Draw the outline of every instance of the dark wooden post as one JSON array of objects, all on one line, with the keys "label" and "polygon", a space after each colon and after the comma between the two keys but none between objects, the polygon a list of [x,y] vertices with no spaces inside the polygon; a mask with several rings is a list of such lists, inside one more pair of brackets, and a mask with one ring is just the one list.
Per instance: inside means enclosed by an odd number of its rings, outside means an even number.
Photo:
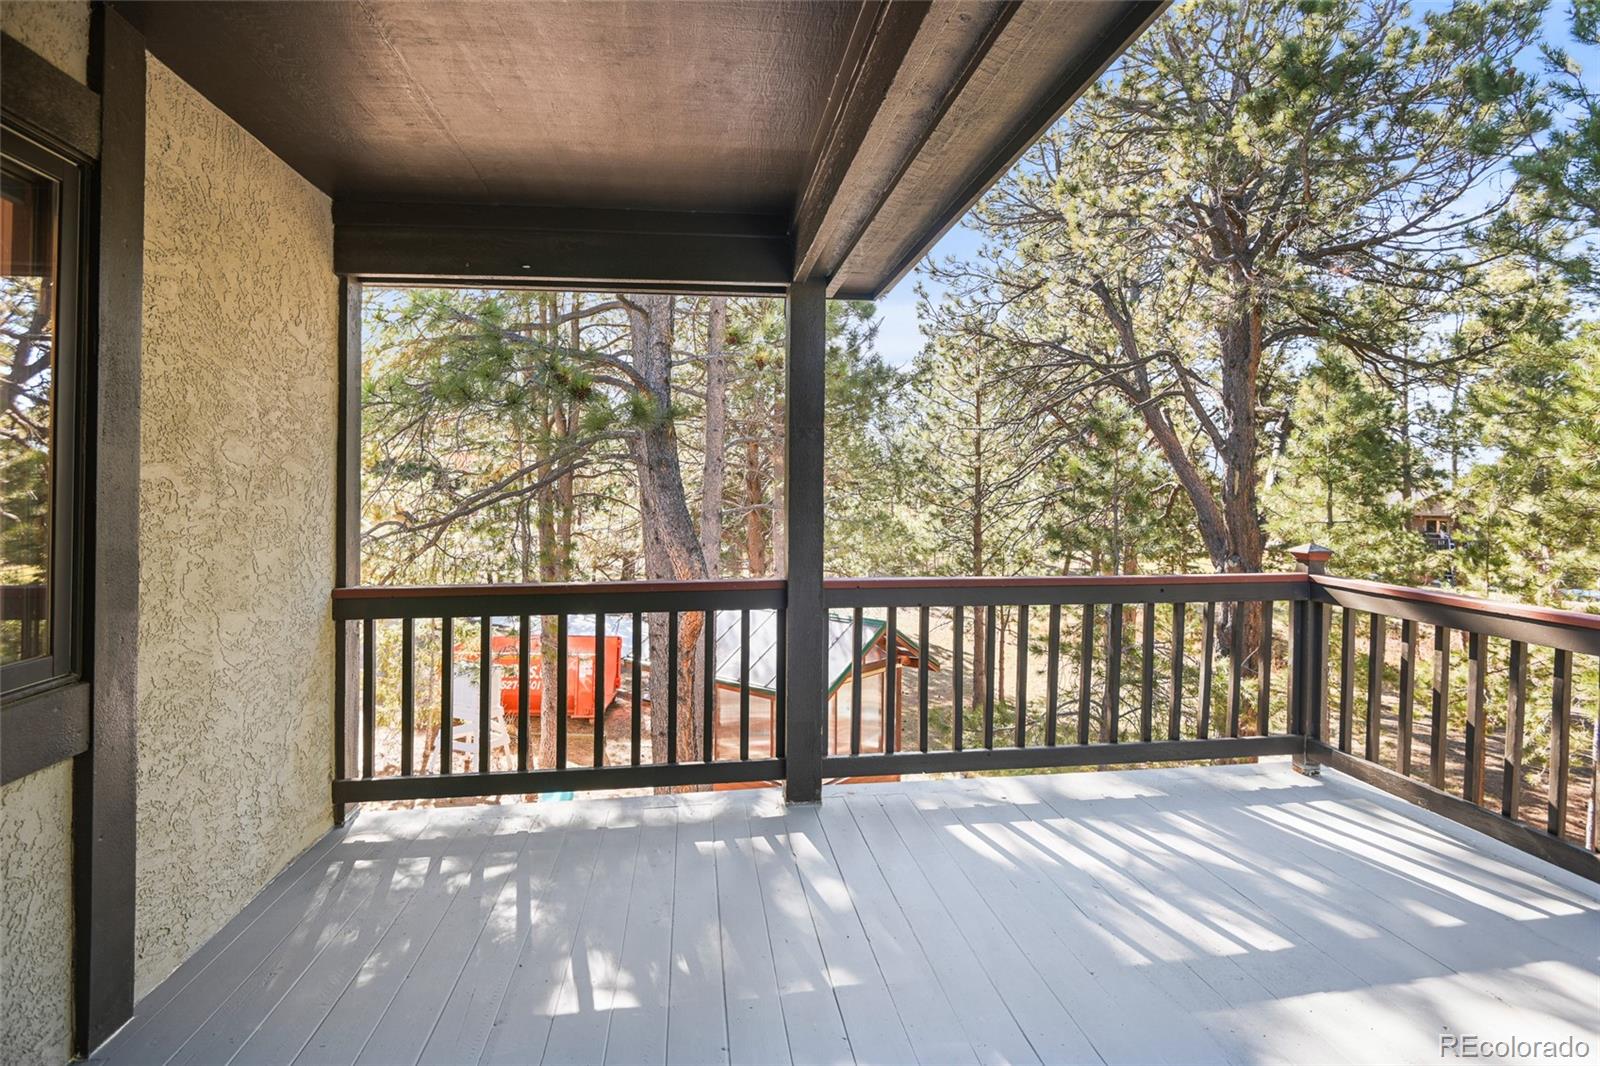
[{"label": "dark wooden post", "polygon": [[[361,359],[360,342],[361,284],[358,278],[340,278],[341,320],[339,342],[339,403],[336,469],[336,532],[335,587],[348,587],[360,584],[360,513]],[[359,686],[358,666],[361,654],[355,627],[349,622],[335,622],[334,733],[334,779],[345,779],[355,776],[353,769],[359,748],[357,701]],[[350,811],[345,803],[335,802],[332,809],[333,824],[343,826]]]},{"label": "dark wooden post", "polygon": [[827,620],[823,597],[823,472],[824,364],[826,337],[826,282],[814,280],[794,283],[789,288],[787,310],[785,490],[786,576],[788,581],[786,640],[785,798],[790,803],[818,802],[821,798],[823,709],[826,694]]},{"label": "dark wooden post", "polygon": [[101,98],[98,188],[92,219],[97,242],[92,391],[94,418],[87,435],[92,447],[88,560],[92,577],[87,656],[93,687],[90,747],[75,759],[73,775],[74,1039],[76,1050],[87,1057],[131,1017],[134,1006],[137,735],[139,456],[141,408],[141,299],[143,275],[146,59],[143,37],[118,12],[96,4],[91,21],[91,79]]},{"label": "dark wooden post", "polygon": [[[1290,729],[1311,741],[1323,741],[1327,709],[1327,675],[1330,621],[1328,606],[1309,599],[1295,603],[1290,694]],[[1299,570],[1310,578],[1326,573],[1326,564],[1333,554],[1331,549],[1312,543],[1308,543],[1288,549]],[[1295,760],[1295,769],[1314,775],[1318,769],[1302,755]]]}]

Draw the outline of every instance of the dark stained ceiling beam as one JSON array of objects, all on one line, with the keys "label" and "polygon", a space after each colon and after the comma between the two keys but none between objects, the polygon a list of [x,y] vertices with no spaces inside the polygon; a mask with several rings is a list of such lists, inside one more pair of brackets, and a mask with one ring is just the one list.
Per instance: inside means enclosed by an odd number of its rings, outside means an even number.
[{"label": "dark stained ceiling beam", "polygon": [[790,280],[794,249],[783,219],[776,216],[456,204],[334,201],[334,265],[336,274],[407,281],[493,280],[526,284],[588,284],[639,289],[664,288],[716,291],[780,291]]},{"label": "dark stained ceiling beam", "polygon": [[[838,261],[837,250],[852,241],[848,204],[839,194],[848,180],[860,185],[872,175],[881,179],[894,163],[884,159],[883,129],[889,122],[886,105],[891,90],[933,4],[919,0],[880,0],[862,6],[831,94],[809,172],[795,208],[796,277],[827,276]],[[863,158],[863,148],[876,125],[880,132],[873,150],[878,158]]]},{"label": "dark stained ceiling beam", "polygon": [[836,268],[817,272],[831,278],[830,297],[875,299],[896,285],[1057,120],[1166,7],[1169,0],[1089,0],[1081,3],[1033,1],[1008,5],[985,27],[972,59],[946,92],[930,129],[878,199]]}]

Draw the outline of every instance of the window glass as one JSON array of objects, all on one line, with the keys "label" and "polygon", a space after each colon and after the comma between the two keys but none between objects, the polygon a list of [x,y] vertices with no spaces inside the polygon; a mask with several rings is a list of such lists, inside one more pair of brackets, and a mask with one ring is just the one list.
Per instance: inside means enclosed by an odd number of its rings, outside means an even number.
[{"label": "window glass", "polygon": [[56,359],[58,329],[60,188],[57,182],[8,159],[0,163],[0,386],[5,394],[0,416],[0,665],[43,657],[51,654],[52,490],[52,452],[54,440]]}]

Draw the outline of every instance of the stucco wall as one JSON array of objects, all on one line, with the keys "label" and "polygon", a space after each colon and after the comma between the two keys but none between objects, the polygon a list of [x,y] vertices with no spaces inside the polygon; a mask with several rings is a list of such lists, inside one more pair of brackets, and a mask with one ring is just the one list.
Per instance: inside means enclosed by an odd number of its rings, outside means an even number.
[{"label": "stucco wall", "polygon": [[0,788],[0,1063],[11,1064],[60,1063],[70,1058],[71,1020],[71,763],[60,763]]},{"label": "stucco wall", "polygon": [[146,993],[244,905],[288,861],[330,825],[333,632],[328,606],[334,573],[338,294],[333,272],[331,202],[153,58],[148,79],[141,458],[137,947],[137,995]]},{"label": "stucco wall", "polygon": [[90,13],[88,3],[71,0],[5,0],[0,5],[0,29],[80,82],[87,82]]},{"label": "stucco wall", "polygon": [[[65,1062],[70,1056],[71,1026],[72,936],[70,764],[61,763],[0,788],[0,1065]],[[89,28],[88,3],[5,0],[0,6],[0,29],[81,82],[86,80]]]}]

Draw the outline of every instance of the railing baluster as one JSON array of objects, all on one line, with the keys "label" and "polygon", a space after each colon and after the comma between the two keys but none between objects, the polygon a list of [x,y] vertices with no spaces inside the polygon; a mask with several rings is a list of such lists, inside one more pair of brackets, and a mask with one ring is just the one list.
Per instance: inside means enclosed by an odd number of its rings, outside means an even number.
[{"label": "railing baluster", "polygon": [[1524,642],[1512,640],[1509,649],[1507,722],[1502,761],[1501,815],[1508,818],[1516,818],[1520,809],[1521,788],[1522,752],[1525,729],[1526,691],[1528,668],[1527,646]]},{"label": "railing baluster", "polygon": [[555,765],[559,770],[568,766],[568,745],[569,685],[568,665],[569,657],[569,620],[566,613],[557,615],[557,657],[556,744]]},{"label": "railing baluster", "polygon": [[1052,603],[1048,610],[1046,732],[1046,746],[1053,747],[1057,745],[1058,735],[1060,638],[1061,622],[1061,606],[1057,603]]},{"label": "railing baluster", "polygon": [[[1600,684],[1596,686],[1596,711],[1590,715],[1590,788],[1587,806],[1585,845],[1590,851],[1600,850]],[[1600,681],[1600,669],[1597,669],[1597,681]],[[1600,668],[1600,656],[1595,664]]]},{"label": "railing baluster", "polygon": [[1243,694],[1243,669],[1245,652],[1246,620],[1247,604],[1240,602],[1234,604],[1230,637],[1230,667],[1228,735],[1235,738],[1240,736],[1240,728]]},{"label": "railing baluster", "polygon": [[1273,651],[1274,603],[1264,600],[1261,604],[1262,623],[1258,653],[1257,734],[1266,737],[1271,731],[1271,682]]},{"label": "railing baluster", "polygon": [[863,608],[855,607],[852,614],[851,633],[851,658],[852,668],[851,691],[850,753],[855,756],[861,754],[863,689],[862,680],[862,668]]},{"label": "railing baluster", "polygon": [[1147,602],[1141,606],[1142,626],[1140,736],[1141,742],[1151,742],[1153,735],[1155,630],[1154,604]]},{"label": "railing baluster", "polygon": [[739,663],[740,677],[739,710],[740,727],[739,750],[740,761],[748,761],[750,744],[750,619],[748,610],[740,610],[740,659]]},{"label": "railing baluster", "polygon": [[775,690],[773,700],[773,735],[769,745],[770,754],[777,759],[785,756],[785,722],[787,625],[786,609],[780,608],[775,611],[776,642],[774,651],[775,659],[774,678]]},{"label": "railing baluster", "polygon": [[1341,620],[1341,649],[1339,727],[1338,746],[1340,751],[1350,753],[1352,744],[1353,688],[1355,637],[1355,612],[1349,607],[1343,609]]},{"label": "railing baluster", "polygon": [[965,615],[963,606],[958,605],[954,608],[953,621],[953,680],[952,735],[951,750],[960,751],[964,746],[964,665],[963,652]]},{"label": "railing baluster", "polygon": [[1483,800],[1484,784],[1486,716],[1485,699],[1486,669],[1486,638],[1478,632],[1468,632],[1468,701],[1463,778],[1463,795],[1468,801],[1481,805]]},{"label": "railing baluster", "polygon": [[477,772],[488,773],[492,762],[491,698],[497,699],[499,693],[492,693],[493,662],[492,655],[492,629],[490,616],[482,616],[480,620],[478,737]]},{"label": "railing baluster", "polygon": [[1555,653],[1552,688],[1552,706],[1549,769],[1550,779],[1547,791],[1548,820],[1547,831],[1558,838],[1565,835],[1569,797],[1570,759],[1570,729],[1572,694],[1572,652],[1558,648]]},{"label": "railing baluster", "polygon": [[1181,722],[1183,697],[1183,677],[1185,662],[1184,630],[1185,616],[1185,603],[1177,602],[1172,605],[1171,694],[1168,727],[1168,739],[1175,741],[1181,738]]},{"label": "railing baluster", "polygon": [[918,680],[919,720],[919,747],[921,752],[927,752],[929,747],[928,710],[929,668],[929,634],[930,622],[929,605],[919,605],[919,657]]},{"label": "railing baluster", "polygon": [[1029,662],[1028,649],[1028,622],[1029,606],[1019,604],[1018,609],[1015,700],[1016,706],[1015,735],[1015,747],[1020,748],[1026,747],[1027,679]]},{"label": "railing baluster", "polygon": [[414,659],[414,619],[408,616],[402,619],[401,706],[401,776],[410,776],[414,774],[414,756],[415,704],[414,681],[415,666]]},{"label": "railing baluster", "polygon": [[996,662],[996,618],[998,607],[991,605],[985,609],[985,624],[983,637],[985,653],[985,668],[983,682],[983,740],[985,749],[992,749],[994,745],[994,709]]},{"label": "railing baluster", "polygon": [[1203,647],[1201,661],[1201,673],[1196,733],[1198,739],[1209,739],[1213,706],[1213,681],[1216,627],[1216,602],[1207,601],[1203,610]]},{"label": "railing baluster", "polygon": [[1087,745],[1090,741],[1090,723],[1093,681],[1093,655],[1095,643],[1094,635],[1096,612],[1095,604],[1085,604],[1083,608],[1079,671],[1078,716],[1077,729],[1079,745]]},{"label": "railing baluster", "polygon": [[517,708],[518,749],[517,755],[519,773],[529,770],[531,744],[531,727],[529,701],[530,679],[531,616],[524,614],[519,617],[519,628],[517,662],[518,679]]},{"label": "railing baluster", "polygon": [[885,677],[882,715],[884,734],[883,751],[887,754],[893,754],[897,748],[899,725],[897,718],[898,676],[898,647],[896,635],[897,611],[896,606],[890,605],[887,609],[887,617],[885,631],[886,648]]},{"label": "railing baluster", "polygon": [[717,611],[709,610],[704,612],[704,619],[702,631],[702,647],[704,651],[702,697],[702,760],[708,764],[716,760],[716,734],[720,719],[720,704],[716,674],[716,639]]},{"label": "railing baluster", "polygon": [[1414,722],[1415,669],[1418,643],[1416,622],[1409,620],[1402,620],[1401,637],[1401,660],[1399,666],[1398,721],[1398,767],[1401,775],[1411,776]]},{"label": "railing baluster", "polygon": [[441,620],[441,693],[440,730],[438,746],[440,754],[440,774],[450,774],[454,772],[453,762],[454,718],[453,707],[453,618],[446,617]]},{"label": "railing baluster", "polygon": [[[679,702],[680,615],[678,611],[669,611],[668,616],[668,660],[665,665],[667,681],[666,748],[666,764],[678,763]],[[654,761],[660,762],[659,753],[655,753]]]},{"label": "railing baluster", "polygon": [[1436,625],[1434,629],[1432,671],[1429,781],[1432,786],[1442,790],[1446,785],[1446,766],[1450,665],[1450,631],[1447,627]]},{"label": "railing baluster", "polygon": [[1287,711],[1286,724],[1289,735],[1321,738],[1307,717],[1309,674],[1314,660],[1311,654],[1311,631],[1309,627],[1309,609],[1312,605],[1304,601],[1289,601],[1290,630],[1289,666],[1286,707]]},{"label": "railing baluster", "polygon": [[1382,615],[1371,614],[1369,624],[1369,648],[1365,737],[1365,756],[1368,761],[1376,763],[1380,761],[1381,749],[1383,672],[1386,644],[1386,621]]},{"label": "railing baluster", "polygon": [[630,765],[637,766],[641,764],[642,750],[642,621],[642,612],[634,611],[631,615],[630,727]]},{"label": "railing baluster", "polygon": [[364,619],[362,633],[362,764],[363,778],[375,777],[375,716],[376,658],[375,619]]},{"label": "railing baluster", "polygon": [[[355,644],[358,640],[349,619],[335,619],[333,712],[334,722],[333,749],[333,773],[335,782],[355,777],[354,767],[357,742],[350,718],[359,702],[359,669]],[[332,807],[334,826],[344,826],[349,809],[345,803],[335,802]]]},{"label": "railing baluster", "polygon": [[1330,706],[1328,696],[1332,618],[1331,608],[1321,603],[1308,605],[1314,613],[1316,670],[1313,685],[1314,706],[1310,711],[1317,717],[1317,738],[1325,744],[1328,739]]},{"label": "railing baluster", "polygon": [[593,766],[599,768],[604,766],[604,722],[606,703],[606,683],[607,677],[605,651],[606,642],[604,613],[597,613],[594,620],[595,628],[593,663],[594,694],[593,699]]},{"label": "railing baluster", "polygon": [[1108,615],[1106,681],[1102,717],[1102,742],[1117,743],[1120,738],[1120,720],[1121,702],[1120,697],[1123,619],[1123,604],[1118,603],[1109,605]]}]

